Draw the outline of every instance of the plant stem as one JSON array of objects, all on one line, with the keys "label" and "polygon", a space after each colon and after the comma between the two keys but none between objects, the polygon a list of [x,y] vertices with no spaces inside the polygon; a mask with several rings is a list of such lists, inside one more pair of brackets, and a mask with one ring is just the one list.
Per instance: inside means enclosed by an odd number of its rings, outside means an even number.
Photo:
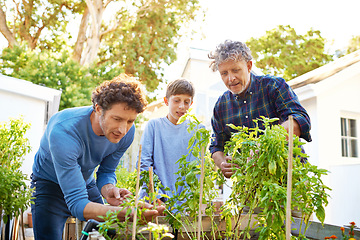
[{"label": "plant stem", "polygon": [[137,219],[138,195],[139,189],[140,171],[140,165],[141,159],[142,145],[140,145],[139,148],[138,164],[137,169],[137,179],[136,184],[135,201],[135,206],[133,220],[132,238],[132,240],[135,240],[136,234],[136,227]]},{"label": "plant stem", "polygon": [[199,205],[198,222],[198,240],[200,240],[201,226],[202,228],[201,223],[202,218],[201,209],[202,204],[203,190],[204,172],[204,148],[202,145],[201,150],[201,169],[200,184],[200,188]]}]

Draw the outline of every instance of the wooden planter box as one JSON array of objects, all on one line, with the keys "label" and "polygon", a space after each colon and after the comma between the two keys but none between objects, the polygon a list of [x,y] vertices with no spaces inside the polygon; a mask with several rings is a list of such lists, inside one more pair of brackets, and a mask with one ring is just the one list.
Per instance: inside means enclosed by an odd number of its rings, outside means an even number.
[{"label": "wooden planter box", "polygon": [[[338,226],[327,224],[322,225],[321,223],[312,221],[305,235],[309,239],[323,240],[324,238],[329,236],[334,235],[341,239],[341,232],[340,227],[343,226]],[[211,239],[212,224],[209,216],[202,216],[202,227],[208,238]],[[217,215],[218,216],[214,216],[214,223],[217,227],[220,232],[226,230],[226,223],[224,219]],[[239,228],[239,230],[244,230],[247,225],[249,219],[247,214],[243,214],[240,219],[242,223]],[[294,222],[292,222],[291,229],[300,229],[301,218],[294,218]],[[179,232],[177,236],[177,240],[189,240],[189,238],[185,232],[185,228],[182,228],[183,234]],[[158,217],[158,223],[163,224],[169,226],[170,232],[172,231],[171,226],[165,221],[165,217]],[[196,227],[190,226],[185,226],[187,231],[193,235],[197,231]],[[250,230],[250,235],[253,237],[250,239],[257,239],[258,236],[255,232],[256,227]],[[356,239],[360,239],[360,231],[359,227],[354,229]],[[98,240],[103,239],[99,234],[97,236],[94,232],[91,237]],[[292,230],[291,232],[293,236],[298,236],[299,232],[298,230]],[[146,232],[142,232],[145,238],[149,239],[149,233],[145,231]],[[345,231],[347,234],[350,228],[347,226],[345,226]],[[253,225],[257,221],[254,219],[252,219],[250,224]],[[236,225],[234,218],[232,221],[232,226]],[[120,235],[118,239],[126,239],[126,237],[121,238]],[[216,239],[225,239],[220,236]],[[172,238],[163,238],[169,240]],[[197,223],[194,224],[197,226]]]}]

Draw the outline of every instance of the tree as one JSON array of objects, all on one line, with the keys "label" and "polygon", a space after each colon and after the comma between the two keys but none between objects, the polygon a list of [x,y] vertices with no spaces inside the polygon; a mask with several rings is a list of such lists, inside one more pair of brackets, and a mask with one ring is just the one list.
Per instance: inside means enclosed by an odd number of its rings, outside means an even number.
[{"label": "tree", "polygon": [[[161,72],[163,64],[170,64],[176,60],[175,50],[178,42],[182,35],[180,28],[189,25],[196,15],[202,12],[198,0],[88,0],[84,1],[78,0],[14,0],[0,3],[0,30],[7,40],[10,49],[19,48],[23,51],[9,50],[12,54],[18,53],[26,67],[27,71],[31,72],[34,66],[38,64],[38,59],[33,63],[29,63],[35,58],[34,54],[43,59],[43,66],[53,64],[52,60],[60,58],[65,55],[73,60],[72,64],[79,63],[78,69],[83,67],[94,70],[88,70],[87,74],[98,71],[99,66],[107,72],[115,68],[139,78],[150,92],[156,89],[163,76]],[[6,62],[6,69],[1,69],[4,74],[15,76],[16,70],[13,66],[20,62],[12,57],[14,64],[8,59],[1,59]],[[75,41],[69,29],[69,25],[75,27],[76,19],[81,19]],[[56,85],[58,76],[62,73],[55,69],[51,85]],[[50,86],[46,78],[37,80],[43,85]],[[58,61],[61,66],[64,62]],[[48,57],[51,56],[48,64]]]},{"label": "tree", "polygon": [[22,118],[17,119],[11,119],[7,122],[0,123],[0,219],[3,218],[6,223],[9,215],[10,218],[15,217],[20,215],[20,212],[26,210],[30,205],[31,195],[32,191],[26,185],[27,176],[20,171],[20,168],[22,164],[23,158],[26,154],[30,152],[30,145],[28,140],[25,136],[26,131],[30,128],[29,124],[24,123]]},{"label": "tree", "polygon": [[298,35],[295,30],[288,25],[288,26],[279,25],[277,28],[267,31],[265,35],[257,39],[256,38],[252,38],[246,42],[246,43],[251,50],[257,67],[261,69],[266,74],[270,74],[282,77],[287,80],[290,80],[294,78],[328,63],[332,60],[332,55],[327,54],[324,49],[325,43],[325,39],[320,36],[320,31],[310,30],[304,35]]},{"label": "tree", "polygon": [[[60,109],[78,106],[91,105],[91,94],[96,85],[105,80],[111,79],[121,73],[122,69],[116,67],[112,68],[103,64],[101,65],[82,66],[77,62],[72,59],[68,51],[53,53],[48,50],[38,51],[40,50],[27,50],[27,46],[15,46],[12,48],[7,48],[3,50],[1,58],[2,62],[2,66],[0,69],[0,73],[13,76],[13,77],[27,80],[40,85],[57,89],[62,91],[60,105]],[[6,71],[11,71],[10,73]]]},{"label": "tree", "polygon": [[360,36],[353,36],[351,40],[350,39],[349,43],[346,53],[347,51],[347,54],[354,52],[360,49]]}]

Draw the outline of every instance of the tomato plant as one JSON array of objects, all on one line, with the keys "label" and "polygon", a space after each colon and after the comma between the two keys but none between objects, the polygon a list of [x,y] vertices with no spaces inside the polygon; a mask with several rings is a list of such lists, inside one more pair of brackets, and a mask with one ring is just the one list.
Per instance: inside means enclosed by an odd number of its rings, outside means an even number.
[{"label": "tomato plant", "polygon": [[[233,182],[233,188],[230,197],[224,206],[224,213],[228,214],[233,213],[239,219],[245,208],[250,218],[244,231],[237,230],[241,223],[238,220],[230,235],[237,237],[249,238],[250,224],[251,216],[257,213],[255,217],[258,222],[256,230],[259,234],[259,239],[285,239],[285,232],[284,223],[286,215],[285,209],[286,203],[287,176],[288,154],[288,143],[287,139],[288,135],[285,129],[279,124],[271,124],[279,119],[262,118],[254,120],[256,124],[256,128],[239,127],[230,125],[236,132],[232,134],[230,141],[226,145],[225,150],[227,154],[232,156],[232,160],[238,167],[234,168],[234,173],[231,178]],[[326,191],[330,189],[322,183],[321,177],[327,174],[327,171],[311,164],[305,160],[307,156],[301,149],[302,142],[294,134],[293,159],[292,200],[291,207],[292,211],[300,210],[302,219],[305,224],[305,232],[309,225],[310,216],[315,213],[318,219],[323,223],[325,218],[324,206],[328,203],[327,199],[328,195]],[[264,129],[259,129],[258,124],[259,120],[263,122]],[[301,234],[300,239],[305,238]]]}]

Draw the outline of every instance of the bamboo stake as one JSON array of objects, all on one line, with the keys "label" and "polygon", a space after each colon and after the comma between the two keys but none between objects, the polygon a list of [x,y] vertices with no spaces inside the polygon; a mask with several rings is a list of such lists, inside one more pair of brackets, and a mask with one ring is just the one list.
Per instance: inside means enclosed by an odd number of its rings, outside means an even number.
[{"label": "bamboo stake", "polygon": [[201,234],[200,236],[202,223],[201,221],[202,219],[201,209],[202,205],[203,190],[204,172],[204,147],[202,147],[201,150],[201,168],[200,185],[200,194],[199,205],[198,222],[198,238],[196,239],[200,240]]},{"label": "bamboo stake", "polygon": [[292,185],[292,181],[293,155],[293,127],[293,116],[289,115],[289,137],[288,142],[289,146],[288,157],[288,166],[287,187],[287,197],[286,216],[286,240],[290,240],[291,238],[291,197]]},{"label": "bamboo stake", "polygon": [[[153,167],[149,167],[149,188],[151,192],[151,194],[153,197],[153,199],[151,199],[153,205],[156,209],[156,196],[154,196],[154,189],[153,172]],[[158,219],[159,218],[155,217],[155,223],[158,224]]]},{"label": "bamboo stake", "polygon": [[139,152],[137,168],[137,177],[136,184],[135,201],[135,206],[133,220],[132,238],[132,240],[135,240],[136,234],[137,215],[138,201],[139,183],[140,177],[140,165],[141,159],[142,145],[140,145],[139,148]]},{"label": "bamboo stake", "polygon": [[24,215],[22,214],[24,214],[22,210],[20,211],[21,215],[21,219],[20,217],[21,221],[21,226],[22,234],[22,238],[25,240],[25,236],[24,221]]}]

